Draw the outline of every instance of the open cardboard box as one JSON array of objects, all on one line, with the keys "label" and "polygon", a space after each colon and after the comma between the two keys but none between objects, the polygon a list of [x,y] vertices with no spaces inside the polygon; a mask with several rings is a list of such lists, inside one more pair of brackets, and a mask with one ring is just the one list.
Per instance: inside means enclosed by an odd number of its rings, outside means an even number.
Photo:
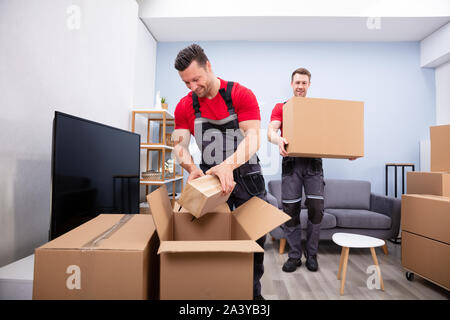
[{"label": "open cardboard box", "polygon": [[219,205],[226,202],[231,194],[223,194],[220,180],[216,176],[210,175],[206,175],[188,182],[184,187],[179,200],[178,203],[194,216],[198,218],[207,213],[212,211]]},{"label": "open cardboard box", "polygon": [[161,243],[158,252],[160,256],[160,299],[184,299],[188,300],[197,299],[244,299],[251,300],[253,296],[253,253],[265,251],[255,241],[278,226],[291,218],[277,208],[258,198],[254,197],[231,213],[227,205],[223,204],[214,211],[196,219],[185,210],[178,212],[179,206],[175,206],[175,211],[171,206],[165,184],[147,196],[150,209]]},{"label": "open cardboard box", "polygon": [[364,103],[357,101],[323,99],[315,98],[293,97],[283,106],[283,136],[288,140],[287,151],[289,156],[320,158],[355,158],[364,156]]}]

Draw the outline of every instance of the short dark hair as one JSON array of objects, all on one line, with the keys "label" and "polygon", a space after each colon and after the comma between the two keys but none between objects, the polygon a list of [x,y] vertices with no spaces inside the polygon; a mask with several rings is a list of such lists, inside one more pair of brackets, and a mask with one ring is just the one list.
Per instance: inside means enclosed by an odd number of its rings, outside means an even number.
[{"label": "short dark hair", "polygon": [[203,50],[198,44],[193,44],[181,50],[178,54],[175,60],[175,68],[179,71],[183,71],[188,68],[191,63],[195,60],[201,67],[205,67],[206,63],[208,59]]},{"label": "short dark hair", "polygon": [[305,68],[299,68],[295,70],[292,74],[291,79],[291,84],[295,75],[296,74],[307,75],[309,79],[310,82],[311,78],[311,73]]}]

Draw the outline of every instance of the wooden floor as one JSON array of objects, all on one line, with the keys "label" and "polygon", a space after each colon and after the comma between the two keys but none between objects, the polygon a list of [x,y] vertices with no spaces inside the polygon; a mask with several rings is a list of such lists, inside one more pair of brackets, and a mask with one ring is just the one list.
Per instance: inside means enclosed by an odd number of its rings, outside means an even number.
[{"label": "wooden floor", "polygon": [[401,265],[401,246],[388,241],[389,255],[385,256],[380,247],[375,250],[380,265],[385,291],[377,289],[368,289],[367,282],[372,273],[366,273],[367,267],[374,264],[369,249],[350,249],[344,295],[340,296],[340,280],[337,280],[337,274],[340,258],[341,248],[331,241],[321,241],[318,255],[319,269],[316,273],[306,270],[304,257],[302,257],[302,266],[292,273],[286,273],[281,270],[283,264],[287,259],[287,253],[279,255],[279,240],[272,240],[268,235],[265,246],[265,256],[264,260],[265,272],[261,280],[262,286],[262,295],[269,300],[314,300],[318,299],[349,300],[359,299],[368,300],[394,300],[398,299],[405,300],[425,300],[429,299],[438,300],[449,300],[450,294],[446,290],[415,275],[414,281],[408,281],[405,276],[405,271]]}]

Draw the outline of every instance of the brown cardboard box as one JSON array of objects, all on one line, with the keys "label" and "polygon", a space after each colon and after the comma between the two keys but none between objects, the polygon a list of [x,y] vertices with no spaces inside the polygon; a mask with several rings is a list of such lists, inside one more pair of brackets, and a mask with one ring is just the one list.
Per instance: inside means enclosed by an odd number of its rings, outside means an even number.
[{"label": "brown cardboard box", "polygon": [[411,233],[403,230],[402,233],[402,264],[404,268],[425,278],[449,290],[450,290],[450,245]]},{"label": "brown cardboard box", "polygon": [[430,137],[431,159],[431,171],[438,172],[446,172],[450,171],[450,125],[442,125],[438,126],[434,126],[430,127]]},{"label": "brown cardboard box", "polygon": [[180,205],[193,215],[198,218],[207,213],[212,211],[219,205],[227,201],[231,193],[223,195],[220,181],[216,176],[206,175],[193,180],[186,184],[178,201],[179,205]]},{"label": "brown cardboard box", "polygon": [[401,214],[401,227],[403,231],[407,231],[413,233],[439,241],[450,244],[450,198],[430,195],[402,195]]},{"label": "brown cardboard box", "polygon": [[159,260],[157,254],[159,243],[152,217],[148,215],[102,214],[65,234],[43,245],[35,250],[35,257],[33,291],[33,299],[142,299],[157,298],[159,289]]},{"label": "brown cardboard box", "polygon": [[450,172],[415,172],[411,171],[407,173],[407,194],[424,194],[441,196],[450,197]]},{"label": "brown cardboard box", "polygon": [[288,140],[287,151],[289,156],[324,158],[343,158],[364,157],[364,102],[312,98],[292,97],[283,107],[283,136]]},{"label": "brown cardboard box", "polygon": [[186,212],[178,211],[171,208],[166,186],[162,186],[147,196],[150,208],[161,243],[158,252],[161,260],[160,299],[208,299],[253,299],[253,253],[265,251],[254,241],[262,236],[291,218],[275,207],[256,197],[251,199],[232,212],[223,203],[216,211],[195,219]]}]

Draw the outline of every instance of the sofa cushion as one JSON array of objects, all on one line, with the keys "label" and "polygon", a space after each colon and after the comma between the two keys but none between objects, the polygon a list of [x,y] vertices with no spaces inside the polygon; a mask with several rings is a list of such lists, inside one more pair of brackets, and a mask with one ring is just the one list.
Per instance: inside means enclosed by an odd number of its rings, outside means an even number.
[{"label": "sofa cushion", "polygon": [[324,204],[325,208],[342,209],[361,209],[370,210],[370,201],[371,187],[370,182],[366,181],[335,179],[325,179]]},{"label": "sofa cushion", "polygon": [[279,207],[278,202],[278,201],[271,193],[267,192],[266,197],[267,202],[272,205],[278,208]]},{"label": "sofa cushion", "polygon": [[[328,229],[335,228],[337,223],[336,221],[336,217],[334,215],[324,212],[324,214],[320,227],[320,229]],[[302,229],[306,229],[307,225],[308,214],[307,213],[307,209],[302,209],[300,215],[300,220]]]},{"label": "sofa cushion", "polygon": [[[320,229],[323,230],[328,229],[332,229],[336,227],[336,217],[333,215],[326,212],[324,212],[324,216],[322,220]],[[279,226],[271,231],[270,234],[273,237],[277,239],[285,238],[286,236],[283,229]],[[304,231],[307,227],[307,209],[302,209],[300,215],[301,226]]]},{"label": "sofa cushion", "polygon": [[366,210],[352,209],[326,209],[325,213],[328,213],[336,217],[336,223],[337,227],[348,228],[378,229],[390,229],[391,225],[391,218],[385,215],[370,211]]},{"label": "sofa cushion", "polygon": [[281,180],[272,180],[268,182],[268,192],[273,196],[276,198],[278,205],[279,208],[281,208]]}]

